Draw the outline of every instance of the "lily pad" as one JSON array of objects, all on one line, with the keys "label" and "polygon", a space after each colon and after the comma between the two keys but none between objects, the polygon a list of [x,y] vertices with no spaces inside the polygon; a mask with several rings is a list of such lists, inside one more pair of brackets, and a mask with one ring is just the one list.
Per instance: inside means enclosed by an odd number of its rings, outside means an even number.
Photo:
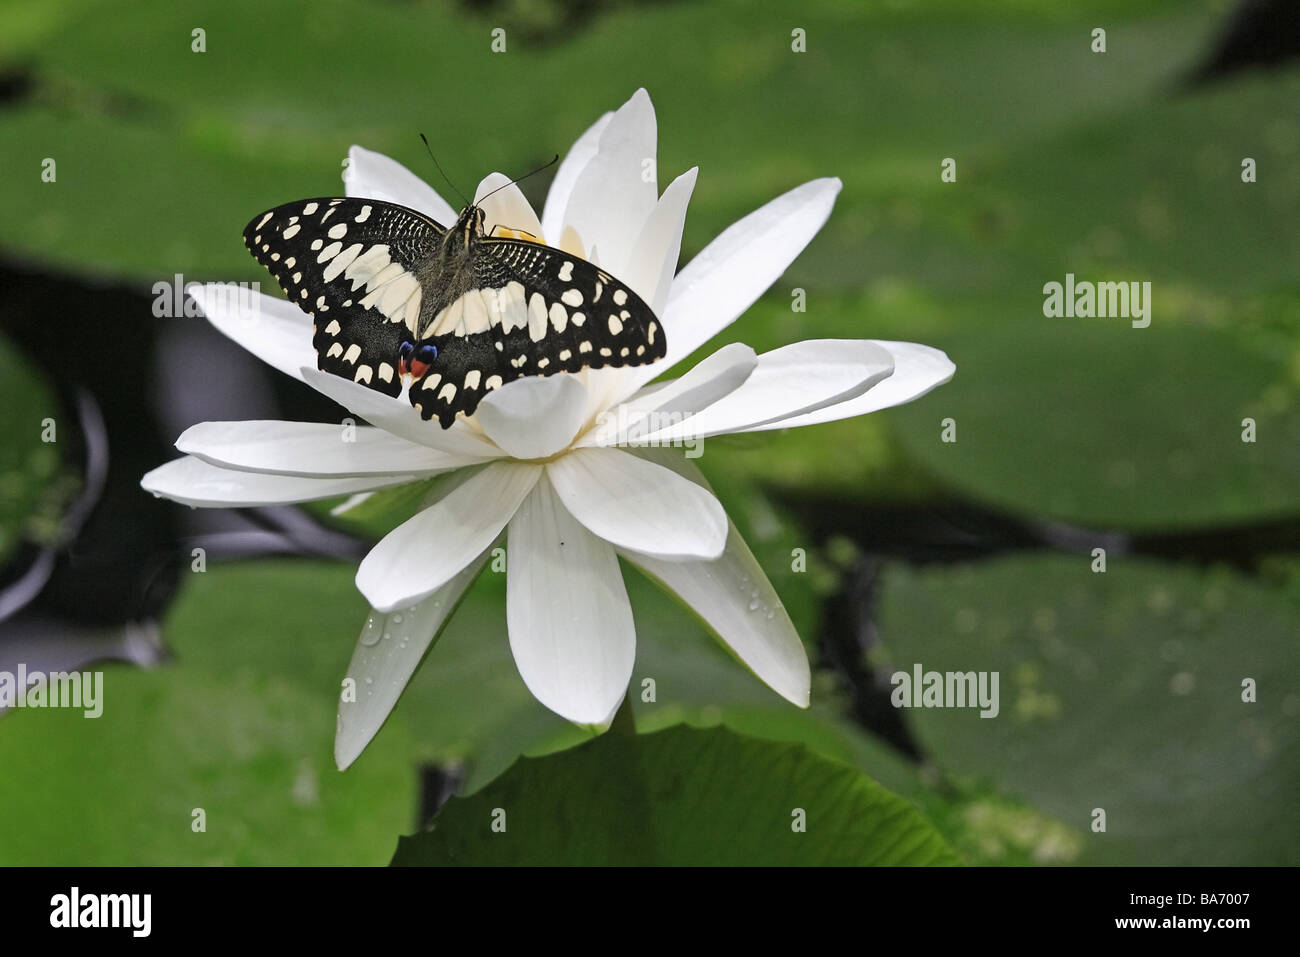
[{"label": "lily pad", "polygon": [[[960,371],[931,401],[893,410],[897,438],[907,454],[949,488],[1015,513],[1048,516],[1088,526],[1151,530],[1261,521],[1300,511],[1300,408],[1290,356],[1267,351],[1220,331],[1186,324],[1153,322],[1147,329],[1133,329],[1126,320],[1053,319],[1042,316],[1015,324],[950,334],[947,346]],[[956,441],[944,441],[944,419],[953,419]]]},{"label": "lily pad", "polygon": [[64,421],[59,404],[45,382],[7,341],[0,336],[0,406],[6,410],[5,438],[0,444],[0,562],[20,543],[53,544],[58,543],[63,508],[80,485],[75,476],[66,473],[59,452],[60,429],[65,442],[76,442],[76,422]]},{"label": "lily pad", "polygon": [[416,811],[415,783],[404,744],[396,735],[376,745],[364,767],[340,776],[332,762],[333,702],[275,677],[223,676],[182,664],[144,673],[116,666],[104,672],[101,717],[90,719],[78,710],[15,710],[0,720],[0,762],[5,769],[6,785],[0,792],[0,864],[33,866],[210,865],[349,865],[381,863],[393,833],[409,828]]},{"label": "lily pad", "polygon": [[540,759],[525,759],[482,791],[468,798],[453,798],[436,817],[431,831],[401,840],[393,864],[808,865],[937,865],[961,862],[915,808],[850,767],[819,757],[803,747],[748,739],[722,728],[707,731],[678,727],[647,735],[627,735],[615,730],[587,744]]},{"label": "lily pad", "polygon": [[[1079,863],[1183,865],[1295,864],[1300,858],[1300,831],[1293,812],[1290,787],[1300,773],[1300,698],[1294,690],[1295,607],[1286,596],[1232,574],[1110,557],[1105,573],[1092,573],[1089,558],[1032,556],[986,562],[977,566],[916,571],[889,565],[882,599],[880,671],[986,671],[1000,674],[998,716],[984,720],[973,709],[911,708],[905,715],[927,754],[948,774],[1029,804],[1084,836]],[[1105,811],[1105,832],[1094,831],[1095,808]],[[1256,701],[1243,700],[1249,680]]]},{"label": "lily pad", "polygon": [[[1063,101],[1085,118],[1146,103],[1160,82],[1193,56],[1212,14],[1163,1],[1115,6],[1106,16],[1117,42],[1104,58],[1088,52],[1088,22],[1008,0],[977,11],[957,3],[930,14],[822,0],[801,6],[798,26],[808,37],[807,53],[795,53],[787,13],[722,4],[624,5],[585,20],[560,43],[538,42],[510,23],[435,4],[291,0],[268,7],[250,0],[166,6],[145,2],[56,5],[32,0],[8,4],[0,20],[13,45],[0,47],[0,68],[23,69],[32,90],[0,115],[0,158],[31,175],[0,186],[0,199],[28,229],[4,242],[36,259],[158,280],[178,270],[234,280],[254,275],[238,236],[247,217],[287,198],[338,189],[338,164],[353,141],[391,154],[434,177],[414,134],[424,128],[463,192],[491,169],[522,170],[567,147],[595,118],[645,83],[655,100],[661,121],[659,183],[697,163],[703,170],[684,240],[687,254],[764,201],[814,176],[839,175],[849,184],[824,239],[812,248],[819,266],[795,265],[793,276],[855,289],[867,278],[900,272],[935,283],[951,275],[979,284],[1014,267],[983,249],[988,237],[968,235],[969,209],[938,181],[938,161],[953,153],[974,164],[1060,128]],[[538,76],[601,76],[601,84],[550,83],[539,93]],[[59,185],[39,182],[44,157],[59,161]],[[681,36],[713,37],[708,57],[678,40]],[[150,223],[151,237],[121,241],[133,223]],[[491,50],[496,26],[507,30],[505,53]],[[536,200],[544,193],[545,176],[523,184]],[[203,30],[203,52],[195,52],[195,30]],[[436,93],[456,89],[454,103]]]}]

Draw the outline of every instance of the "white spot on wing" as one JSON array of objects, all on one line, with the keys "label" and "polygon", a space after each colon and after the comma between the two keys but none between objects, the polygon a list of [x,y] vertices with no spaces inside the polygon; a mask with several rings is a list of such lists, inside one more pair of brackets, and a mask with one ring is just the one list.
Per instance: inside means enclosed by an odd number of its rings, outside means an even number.
[{"label": "white spot on wing", "polygon": [[356,258],[364,246],[359,243],[354,243],[335,256],[323,272],[322,279],[326,282],[331,282],[341,274]]},{"label": "white spot on wing", "polygon": [[403,275],[406,270],[398,263],[391,262],[370,277],[366,284],[367,291],[373,291]]},{"label": "white spot on wing", "polygon": [[[562,332],[568,321],[568,312],[560,302],[554,302],[551,306],[549,315],[552,323],[555,327],[556,332]],[[530,324],[530,336],[534,341],[538,341],[541,337],[540,335],[532,336],[532,329]]]},{"label": "white spot on wing", "polygon": [[290,239],[300,231],[300,226],[295,224],[286,228],[282,234],[282,239]]},{"label": "white spot on wing", "polygon": [[529,298],[528,313],[528,328],[530,339],[535,342],[540,340],[545,334],[547,321],[547,311],[544,297],[539,293],[535,293]]},{"label": "white spot on wing", "polygon": [[503,332],[508,333],[517,328],[522,328],[527,325],[529,316],[525,287],[517,281],[511,281],[501,289],[483,293],[492,300],[494,308],[500,314],[493,317],[499,322]]},{"label": "white spot on wing", "polygon": [[353,283],[353,290],[357,289],[390,263],[389,246],[381,244],[371,247],[358,257],[350,266],[345,269],[344,277]]}]

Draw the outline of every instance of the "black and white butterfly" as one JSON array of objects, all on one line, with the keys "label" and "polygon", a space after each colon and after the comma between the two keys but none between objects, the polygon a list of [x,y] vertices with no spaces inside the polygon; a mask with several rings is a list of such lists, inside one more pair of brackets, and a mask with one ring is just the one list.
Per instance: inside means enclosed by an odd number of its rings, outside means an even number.
[{"label": "black and white butterfly", "polygon": [[435,417],[445,429],[461,414],[472,414],[484,394],[520,377],[604,367],[649,364],[665,355],[664,332],[650,307],[623,283],[590,262],[532,240],[491,236],[485,230],[485,212],[476,205],[467,206],[450,229],[407,207],[366,198],[320,198],[287,203],[253,218],[243,235],[251,254],[272,273],[291,300],[313,317],[318,368],[397,397],[409,377],[409,400],[425,420]]}]

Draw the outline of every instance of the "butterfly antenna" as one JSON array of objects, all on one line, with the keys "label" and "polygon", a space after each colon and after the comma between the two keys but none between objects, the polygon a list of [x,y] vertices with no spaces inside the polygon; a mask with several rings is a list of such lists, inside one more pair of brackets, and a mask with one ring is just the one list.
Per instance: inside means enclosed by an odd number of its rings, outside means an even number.
[{"label": "butterfly antenna", "polygon": [[493,190],[487,194],[478,201],[480,203],[490,196],[501,190],[518,183],[548,168],[556,163],[560,159],[557,153],[551,160],[536,169],[501,186]]},{"label": "butterfly antenna", "polygon": [[471,205],[469,201],[450,179],[440,165],[433,153],[425,134],[421,133],[418,135],[423,142],[435,166],[444,179],[451,188],[461,199],[465,206]]}]

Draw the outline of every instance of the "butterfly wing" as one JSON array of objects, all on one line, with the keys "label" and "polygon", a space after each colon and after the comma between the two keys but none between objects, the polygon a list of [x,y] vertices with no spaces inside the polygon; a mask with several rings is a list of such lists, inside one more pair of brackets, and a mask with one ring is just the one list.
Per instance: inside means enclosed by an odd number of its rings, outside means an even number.
[{"label": "butterfly wing", "polygon": [[548,375],[591,367],[644,365],[664,357],[667,343],[656,315],[639,296],[615,277],[589,262],[558,249],[523,240],[509,239],[486,239],[481,242],[482,254],[475,258],[476,285],[490,293],[499,322],[496,329],[506,364],[520,375]]},{"label": "butterfly wing", "polygon": [[318,367],[394,397],[402,392],[397,353],[404,341],[435,344],[439,356],[411,386],[408,399],[422,416],[448,428],[459,414],[471,415],[485,393],[519,377],[652,362],[664,356],[667,344],[657,318],[640,297],[604,270],[568,253],[533,242],[471,235],[469,210],[455,228],[466,233],[466,254],[458,267],[444,267],[436,262],[447,229],[412,209],[371,199],[322,198],[289,203],[255,217],[245,230],[246,246],[277,280],[291,301],[313,316]]},{"label": "butterfly wing", "polygon": [[438,346],[438,364],[412,387],[411,400],[426,419],[436,415],[445,428],[459,413],[472,414],[484,394],[514,379],[603,367],[646,364],[664,356],[667,343],[651,308],[616,278],[588,262],[556,249],[524,240],[480,238],[474,243],[467,276],[453,278],[458,294],[444,295],[422,338]]},{"label": "butterfly wing", "polygon": [[243,235],[252,256],[270,271],[290,300],[314,317],[313,343],[321,370],[350,379],[391,396],[400,395],[402,384],[396,369],[399,345],[417,329],[423,294],[417,274],[436,252],[446,229],[413,209],[362,198],[318,198],[287,203],[253,218]]}]

